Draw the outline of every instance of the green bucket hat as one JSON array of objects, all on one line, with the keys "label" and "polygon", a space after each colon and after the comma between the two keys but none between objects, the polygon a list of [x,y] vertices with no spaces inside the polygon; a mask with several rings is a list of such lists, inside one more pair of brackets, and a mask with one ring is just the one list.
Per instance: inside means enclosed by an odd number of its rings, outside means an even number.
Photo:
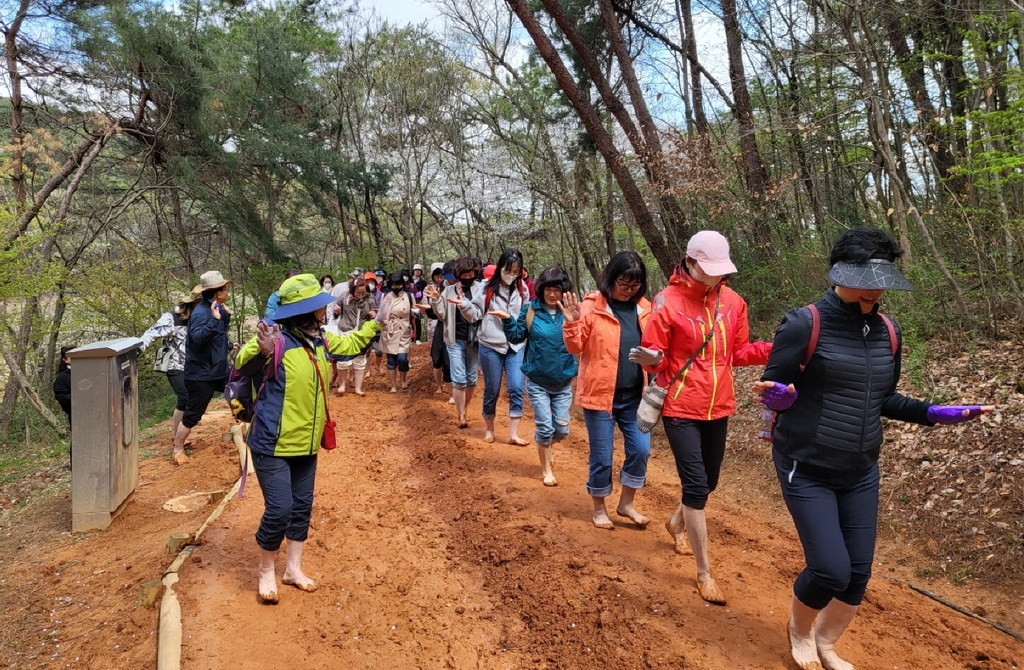
[{"label": "green bucket hat", "polygon": [[278,291],[280,305],[273,315],[275,321],[313,312],[336,301],[335,297],[328,293],[323,292],[317,278],[311,274],[300,274],[284,280]]}]

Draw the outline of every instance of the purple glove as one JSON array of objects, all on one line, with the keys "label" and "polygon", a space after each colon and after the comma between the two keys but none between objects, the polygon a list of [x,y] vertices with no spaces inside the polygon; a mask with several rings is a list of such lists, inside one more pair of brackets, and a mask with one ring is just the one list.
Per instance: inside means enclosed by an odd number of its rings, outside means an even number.
[{"label": "purple glove", "polygon": [[982,414],[982,407],[975,405],[961,405],[945,406],[933,405],[928,408],[927,413],[927,419],[934,424],[949,425],[960,423],[974,418]]},{"label": "purple glove", "polygon": [[788,386],[779,382],[772,382],[773,385],[762,392],[760,399],[761,403],[769,409],[775,411],[783,411],[789,409],[793,404],[797,398],[797,393],[794,388],[791,392]]}]

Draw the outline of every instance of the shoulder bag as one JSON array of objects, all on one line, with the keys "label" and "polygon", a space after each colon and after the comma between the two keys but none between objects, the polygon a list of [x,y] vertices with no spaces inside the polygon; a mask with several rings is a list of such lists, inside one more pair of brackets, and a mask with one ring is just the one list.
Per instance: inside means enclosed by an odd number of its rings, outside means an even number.
[{"label": "shoulder bag", "polygon": [[320,444],[321,448],[329,451],[333,450],[337,447],[336,438],[336,423],[330,418],[328,403],[329,399],[322,374],[317,361],[309,349],[303,346],[315,370],[324,398],[324,403],[326,419]]},{"label": "shoulder bag", "polygon": [[708,333],[701,344],[665,387],[658,386],[656,375],[643,390],[641,401],[637,410],[637,425],[639,430],[644,433],[649,433],[658,422],[661,416],[668,389],[683,375],[705,348],[714,334],[719,315],[720,293],[716,300],[714,316],[709,327]]}]

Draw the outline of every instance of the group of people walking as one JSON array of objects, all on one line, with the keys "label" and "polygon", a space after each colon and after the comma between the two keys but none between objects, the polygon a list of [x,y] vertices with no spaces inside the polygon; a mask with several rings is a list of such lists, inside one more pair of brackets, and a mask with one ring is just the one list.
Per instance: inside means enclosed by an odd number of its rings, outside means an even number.
[{"label": "group of people walking", "polygon": [[[260,393],[249,440],[266,507],[256,538],[260,551],[258,594],[264,603],[278,601],[274,558],[284,538],[289,540],[283,582],[307,591],[317,588],[301,571],[301,553],[308,529],[318,450],[334,436],[326,402],[333,358],[341,363],[339,391],[345,393],[349,366],[358,395],[374,341],[386,364],[392,393],[408,387],[408,352],[425,322],[438,392],[449,382],[458,428],[469,427],[468,407],[483,374],[483,441],[496,441],[495,419],[501,388],[508,393],[509,444],[529,445],[519,434],[526,395],[531,401],[543,485],[556,486],[551,446],[569,435],[572,399],[582,408],[589,446],[588,490],[596,529],[614,528],[605,501],[613,492],[614,432],[622,433],[624,449],[615,514],[642,528],[651,520],[636,509],[636,495],[646,484],[651,435],[638,420],[638,410],[657,388],[663,392],[661,419],[682,488],[679,506],[665,524],[678,553],[695,557],[697,592],[709,603],[724,604],[727,599],[712,573],[705,508],[720,479],[730,416],[736,411],[735,366],[765,365],[764,374],[753,390],[764,404],[778,480],[804,550],[806,566],[795,581],[788,630],[793,659],[803,669],[845,670],[852,667],[836,655],[835,644],[856,613],[870,576],[876,533],[882,417],[929,425],[958,423],[992,410],[989,406],[938,406],[898,394],[903,339],[897,323],[877,311],[883,291],[912,289],[895,265],[901,250],[886,232],[859,227],[837,238],[828,263],[831,286],[816,303],[787,312],[771,342],[750,342],[746,303],[727,283],[736,270],[726,238],[713,230],[694,234],[664,290],[648,300],[648,272],[640,255],[626,250],[613,256],[598,280],[598,289],[578,299],[564,269],[550,266],[528,284],[520,251],[508,248],[492,267],[468,256],[431,267],[431,274],[355,272],[340,290],[330,278],[297,273],[284,281],[255,336],[241,347],[234,365],[254,376],[268,364],[277,368]],[[184,382],[186,397],[176,413],[175,460],[184,455],[184,441],[216,386],[212,379],[226,373],[228,312],[223,301],[228,283],[217,272],[202,276],[202,300],[181,303],[149,341],[187,325]]]}]

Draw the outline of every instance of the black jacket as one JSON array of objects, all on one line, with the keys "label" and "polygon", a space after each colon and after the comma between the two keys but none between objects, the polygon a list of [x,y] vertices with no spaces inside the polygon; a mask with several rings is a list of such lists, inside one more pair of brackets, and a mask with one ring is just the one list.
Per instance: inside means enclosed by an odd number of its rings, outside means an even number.
[{"label": "black jacket", "polygon": [[228,337],[228,329],[230,322],[230,315],[224,309],[220,310],[221,318],[216,320],[211,312],[212,300],[204,298],[195,307],[188,321],[188,338],[186,347],[184,369],[184,379],[188,381],[225,381],[228,376],[228,354],[232,345]]},{"label": "black jacket", "polygon": [[71,369],[67,366],[63,366],[58,372],[53,383],[53,390],[55,398],[57,402],[65,413],[70,417],[71,413]]},{"label": "black jacket", "polygon": [[[883,439],[881,417],[929,425],[926,415],[929,404],[897,393],[896,388],[900,374],[902,341],[893,355],[887,327],[877,311],[864,315],[857,303],[844,303],[831,288],[816,304],[820,313],[820,334],[814,353],[803,372],[798,369],[804,358],[812,327],[810,309],[800,308],[789,311],[776,331],[773,348],[762,379],[795,385],[799,396],[790,409],[779,414],[772,445],[784,456],[800,463],[802,471],[834,480],[854,480],[871,468],[878,459]],[[894,323],[900,341],[899,326]]]}]

